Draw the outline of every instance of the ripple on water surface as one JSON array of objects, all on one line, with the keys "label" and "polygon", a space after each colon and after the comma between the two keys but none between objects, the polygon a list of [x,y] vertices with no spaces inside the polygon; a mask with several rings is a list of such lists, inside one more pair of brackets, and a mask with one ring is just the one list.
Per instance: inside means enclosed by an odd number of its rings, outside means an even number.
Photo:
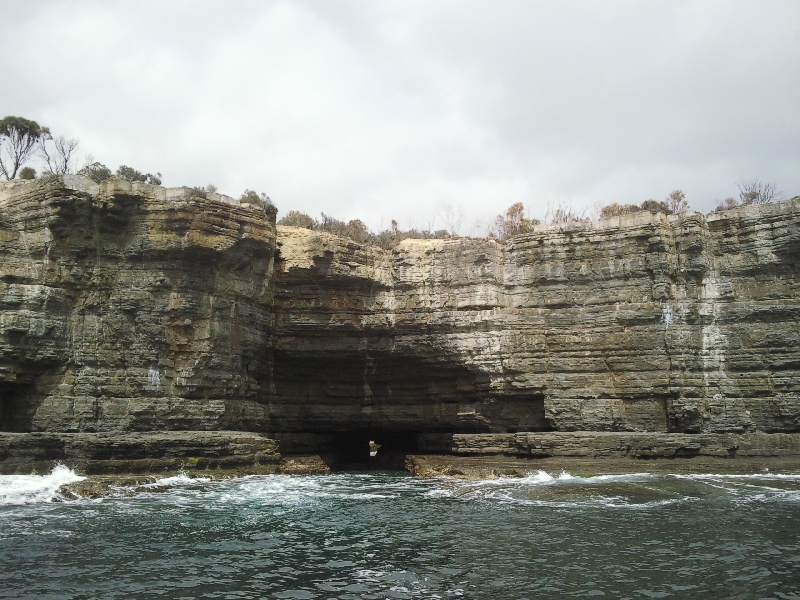
[{"label": "ripple on water surface", "polygon": [[58,487],[79,477],[61,466],[47,476],[0,476],[0,597],[159,597],[216,598],[241,597],[308,598],[524,598],[560,596],[798,598],[800,476],[658,475],[643,473],[586,477],[535,472],[524,478],[471,481],[419,478],[393,473],[352,473],[323,476],[256,476],[218,481],[177,476],[140,487],[138,494],[58,503]]}]

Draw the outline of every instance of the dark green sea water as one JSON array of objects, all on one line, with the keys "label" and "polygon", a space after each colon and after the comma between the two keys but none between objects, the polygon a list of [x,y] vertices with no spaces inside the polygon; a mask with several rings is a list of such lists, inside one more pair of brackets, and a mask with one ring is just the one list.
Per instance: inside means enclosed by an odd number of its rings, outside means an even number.
[{"label": "dark green sea water", "polygon": [[0,477],[0,597],[6,598],[509,598],[759,598],[800,599],[800,476],[724,476],[622,475],[587,478],[534,474],[525,479],[476,482],[429,480],[393,473],[354,473],[325,476],[262,476],[215,482],[175,477],[134,496],[62,502],[48,502],[68,472],[63,470],[46,478]]}]

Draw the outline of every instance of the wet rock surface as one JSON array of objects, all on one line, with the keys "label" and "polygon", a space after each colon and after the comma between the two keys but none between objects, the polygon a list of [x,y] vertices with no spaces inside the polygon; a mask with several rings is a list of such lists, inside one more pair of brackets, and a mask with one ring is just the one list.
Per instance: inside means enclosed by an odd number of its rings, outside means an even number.
[{"label": "wet rock surface", "polygon": [[710,457],[704,457],[667,460],[643,460],[612,458],[597,459],[574,457],[530,458],[503,456],[450,456],[438,454],[434,455],[409,455],[406,460],[406,469],[413,474],[425,477],[447,477],[469,480],[482,480],[504,478],[523,478],[542,471],[554,476],[564,472],[579,477],[641,473],[682,475],[701,474],[756,475],[761,474],[800,474],[800,465],[795,457],[755,457],[732,460]]},{"label": "wet rock surface", "polygon": [[57,464],[64,464],[84,474],[103,473],[151,473],[182,470],[235,469],[257,469],[264,466],[279,465],[281,460],[277,442],[256,433],[228,431],[193,432],[99,433],[0,433],[0,473],[7,474],[15,473],[48,472]]}]

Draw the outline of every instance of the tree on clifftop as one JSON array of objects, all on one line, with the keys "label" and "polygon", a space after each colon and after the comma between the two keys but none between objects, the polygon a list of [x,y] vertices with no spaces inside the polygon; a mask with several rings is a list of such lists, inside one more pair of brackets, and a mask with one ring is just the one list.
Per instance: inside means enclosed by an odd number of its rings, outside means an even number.
[{"label": "tree on clifftop", "polygon": [[504,215],[498,215],[495,219],[493,229],[489,236],[503,240],[518,234],[532,232],[535,225],[539,224],[539,220],[526,218],[525,216],[523,203],[517,202],[509,207]]},{"label": "tree on clifftop", "polygon": [[96,161],[94,161],[90,158],[87,165],[86,165],[78,171],[78,174],[89,178],[98,183],[110,179],[113,175],[112,171],[104,165]]},{"label": "tree on clifftop", "polygon": [[[48,131],[40,137],[39,144],[39,150],[41,158],[45,161],[46,166],[44,170],[52,175],[58,175],[70,173],[74,173],[76,168],[77,150],[79,143],[76,139],[68,139],[63,136],[53,138]],[[52,143],[52,148],[49,147],[48,142]]]},{"label": "tree on clifftop", "polygon": [[278,223],[280,225],[296,227],[300,227],[308,229],[314,229],[316,225],[315,220],[307,214],[300,211],[290,210],[286,215],[282,217]]},{"label": "tree on clifftop", "polygon": [[782,193],[778,191],[775,183],[767,183],[757,180],[742,180],[737,185],[740,191],[740,202],[742,205],[755,204],[764,204],[781,199]]},{"label": "tree on clifftop", "polygon": [[665,200],[667,207],[671,210],[673,214],[683,214],[689,209],[689,205],[685,198],[686,197],[684,192],[680,190],[674,190],[669,194]]},{"label": "tree on clifftop", "polygon": [[116,175],[118,177],[133,182],[139,182],[157,185],[161,185],[161,172],[155,175],[148,173],[144,173],[127,166],[123,165],[118,168]]},{"label": "tree on clifftop", "polygon": [[36,122],[20,117],[7,116],[0,121],[0,172],[9,180],[14,179],[22,166],[30,157],[43,137],[49,135],[49,129],[41,126]]}]

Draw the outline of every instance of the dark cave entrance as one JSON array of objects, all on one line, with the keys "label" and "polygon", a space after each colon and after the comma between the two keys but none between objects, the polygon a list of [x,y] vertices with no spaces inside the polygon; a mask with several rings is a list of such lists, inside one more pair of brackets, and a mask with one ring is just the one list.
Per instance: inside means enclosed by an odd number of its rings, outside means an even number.
[{"label": "dark cave entrance", "polygon": [[29,383],[7,382],[0,382],[0,431],[7,432],[27,432],[31,431],[34,409],[31,405],[30,398],[33,391],[33,385]]},{"label": "dark cave entrance", "polygon": [[395,468],[402,469],[405,455],[417,451],[417,431],[396,431],[374,430],[372,431],[352,431],[333,434],[330,439],[330,453],[334,463],[339,468],[345,468],[353,466],[388,469]]}]

